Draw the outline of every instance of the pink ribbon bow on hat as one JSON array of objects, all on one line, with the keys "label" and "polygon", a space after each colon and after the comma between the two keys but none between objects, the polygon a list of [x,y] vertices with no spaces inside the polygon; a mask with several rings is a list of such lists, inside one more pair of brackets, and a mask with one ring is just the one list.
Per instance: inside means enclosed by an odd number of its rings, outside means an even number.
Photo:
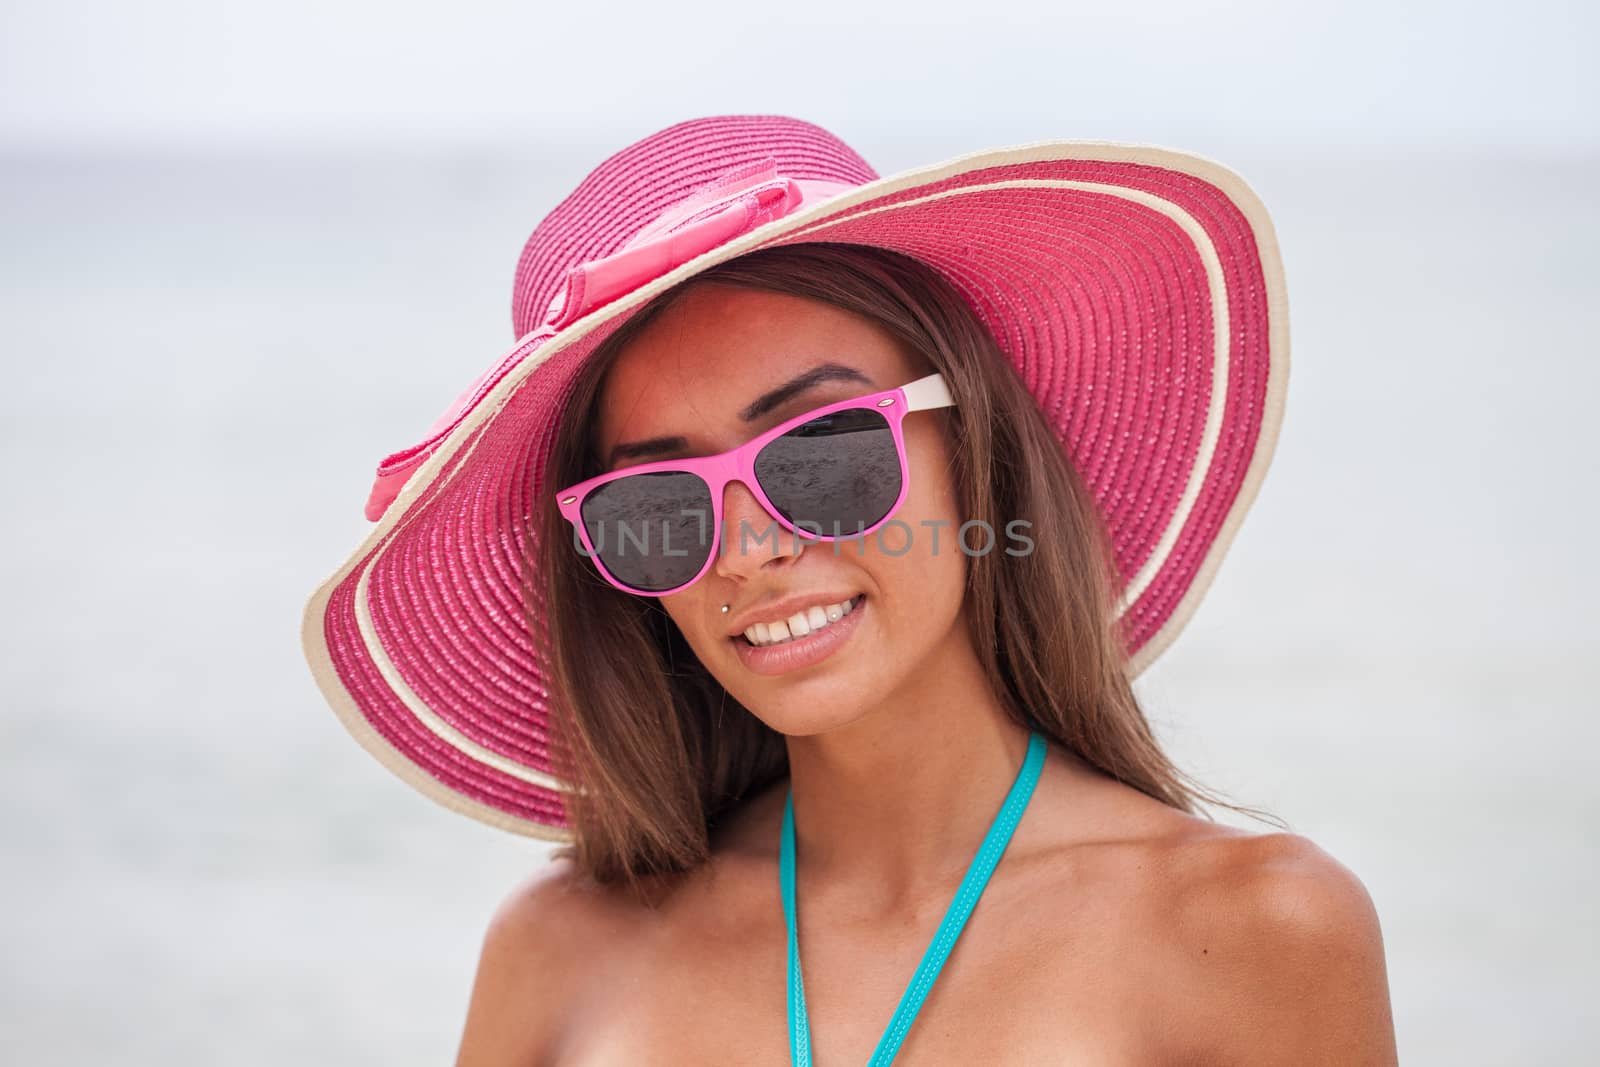
[{"label": "pink ribbon bow on hat", "polygon": [[834,181],[789,179],[778,174],[776,161],[769,158],[732,169],[676,204],[611,255],[573,266],[550,305],[543,324],[530,336],[518,340],[509,353],[467,387],[432,425],[421,443],[387,456],[379,466],[364,512],[368,520],[377,522],[408,479],[480,399],[516,364],[541,343],[586,315],[691,260],[803,205],[836,195],[852,186]]}]

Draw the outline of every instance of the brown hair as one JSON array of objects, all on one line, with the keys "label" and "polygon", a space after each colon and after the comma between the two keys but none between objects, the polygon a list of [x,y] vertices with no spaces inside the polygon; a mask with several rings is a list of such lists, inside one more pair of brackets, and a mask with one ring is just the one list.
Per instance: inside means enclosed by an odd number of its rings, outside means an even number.
[{"label": "brown hair", "polygon": [[[1262,816],[1206,790],[1173,765],[1155,740],[1126,673],[1127,654],[1112,619],[1115,592],[1109,542],[1093,500],[1022,381],[958,291],[939,272],[911,257],[867,246],[810,243],[762,250],[723,262],[656,297],[601,343],[574,381],[547,466],[546,485],[570,484],[601,472],[588,433],[608,366],[638,332],[691,286],[714,282],[807,297],[859,314],[907,344],[943,375],[959,406],[945,410],[952,474],[963,516],[998,531],[1017,518],[1051,533],[1023,555],[989,552],[970,556],[963,618],[991,686],[1015,722],[1051,737],[1103,772],[1179,810],[1197,814],[1196,800]],[[709,836],[718,819],[788,772],[785,739],[736,702],[699,662],[659,602],[613,589],[570,544],[573,533],[545,493],[539,538],[555,550],[542,554],[544,617],[537,628],[548,634],[553,729],[559,738],[565,778],[585,792],[567,795],[567,814],[576,836],[563,852],[597,882],[634,885],[645,876],[691,870],[709,858]]]}]

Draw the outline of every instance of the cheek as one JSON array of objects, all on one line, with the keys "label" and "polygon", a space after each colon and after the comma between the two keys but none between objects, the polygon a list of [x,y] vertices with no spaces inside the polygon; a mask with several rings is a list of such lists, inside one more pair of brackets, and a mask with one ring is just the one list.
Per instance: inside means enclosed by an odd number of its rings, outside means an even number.
[{"label": "cheek", "polygon": [[[947,625],[958,609],[964,593],[968,561],[958,542],[959,527],[964,518],[949,471],[948,456],[937,433],[913,434],[908,428],[907,440],[910,475],[906,498],[893,519],[872,542],[875,560],[896,606],[896,614],[917,627]],[[981,530],[969,530],[969,539],[976,549],[982,546]]]},{"label": "cheek", "polygon": [[[897,516],[912,532],[915,538],[906,556],[926,561],[946,561],[953,555],[958,563],[965,558],[960,552],[957,541],[958,528],[964,519],[950,470],[950,457],[941,434],[932,419],[925,419],[917,426],[906,429],[906,443],[909,471],[907,494]],[[902,538],[892,543],[897,547],[904,542],[905,529],[897,530]],[[982,543],[975,530],[970,533],[975,543]]]},{"label": "cheek", "polygon": [[[680,593],[660,598],[661,605],[690,647],[703,662],[716,651],[716,646],[708,647],[708,642],[721,641],[721,633],[706,633],[707,619],[720,619],[718,612],[720,604],[710,605],[705,583],[701,582]],[[694,620],[701,620],[697,626]]]}]

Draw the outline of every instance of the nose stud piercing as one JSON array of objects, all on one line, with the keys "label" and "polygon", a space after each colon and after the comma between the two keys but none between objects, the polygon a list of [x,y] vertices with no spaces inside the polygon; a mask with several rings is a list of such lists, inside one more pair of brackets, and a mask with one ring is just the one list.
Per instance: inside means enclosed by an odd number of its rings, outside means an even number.
[{"label": "nose stud piercing", "polygon": [[721,613],[725,614],[729,612],[730,608],[730,604],[723,604],[721,607]]}]

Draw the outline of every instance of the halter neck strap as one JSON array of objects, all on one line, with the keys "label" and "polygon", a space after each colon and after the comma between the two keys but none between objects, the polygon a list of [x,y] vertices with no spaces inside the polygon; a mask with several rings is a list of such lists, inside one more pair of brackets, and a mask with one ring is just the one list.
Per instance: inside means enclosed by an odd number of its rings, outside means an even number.
[{"label": "halter neck strap", "polygon": [[[883,1067],[892,1062],[1008,844],[1040,776],[1046,753],[1046,739],[1036,730],[1031,734],[1026,757],[1008,794],[967,871],[939,927],[870,1060],[869,1067]],[[780,849],[780,885],[788,937],[788,999],[791,1054],[794,1067],[811,1067],[810,1034],[799,955],[797,929],[795,837],[792,792],[786,797]]]}]

